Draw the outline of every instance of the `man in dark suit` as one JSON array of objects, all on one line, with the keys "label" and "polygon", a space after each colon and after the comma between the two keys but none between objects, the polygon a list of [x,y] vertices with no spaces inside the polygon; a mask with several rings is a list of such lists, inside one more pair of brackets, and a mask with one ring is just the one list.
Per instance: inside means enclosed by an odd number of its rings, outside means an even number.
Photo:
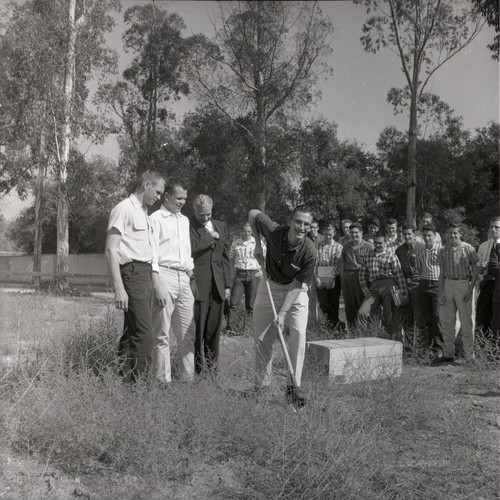
[{"label": "man in dark suit", "polygon": [[219,342],[223,319],[224,301],[230,297],[230,265],[229,256],[230,242],[226,223],[212,219],[213,200],[208,195],[197,195],[193,201],[194,215],[190,220],[190,234],[192,254],[194,262],[194,272],[197,288],[194,314],[196,326],[195,355],[195,369],[198,374],[205,368],[216,371],[219,352]]}]

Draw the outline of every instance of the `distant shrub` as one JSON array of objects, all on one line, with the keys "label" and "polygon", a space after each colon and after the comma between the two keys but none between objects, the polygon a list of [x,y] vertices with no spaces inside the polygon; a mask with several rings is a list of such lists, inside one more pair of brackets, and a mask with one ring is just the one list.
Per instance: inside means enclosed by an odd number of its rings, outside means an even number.
[{"label": "distant shrub", "polygon": [[56,274],[54,277],[48,280],[41,281],[40,285],[35,288],[39,292],[59,296],[65,296],[86,297],[90,296],[90,292],[76,287],[71,284],[71,275],[67,274]]}]

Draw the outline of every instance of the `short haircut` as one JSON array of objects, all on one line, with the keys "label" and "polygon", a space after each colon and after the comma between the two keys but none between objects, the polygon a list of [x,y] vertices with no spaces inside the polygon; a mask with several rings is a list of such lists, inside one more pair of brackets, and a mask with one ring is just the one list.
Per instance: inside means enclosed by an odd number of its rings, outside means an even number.
[{"label": "short haircut", "polygon": [[332,230],[332,228],[335,233],[336,229],[334,224],[330,222],[326,222],[323,227],[323,232],[328,230]]},{"label": "short haircut", "polygon": [[149,182],[153,184],[156,184],[161,181],[165,182],[165,179],[163,175],[159,172],[155,170],[149,169],[145,171],[141,173],[141,174],[138,178],[136,187],[138,188],[142,186],[144,182]]},{"label": "short haircut", "polygon": [[248,222],[243,223],[241,227],[242,228],[251,228],[251,224],[247,221]]},{"label": "short haircut", "polygon": [[415,227],[411,224],[407,223],[403,223],[402,226],[402,231],[409,230],[415,231]]},{"label": "short haircut", "polygon": [[425,219],[429,219],[433,220],[433,215],[428,212],[424,212],[422,216],[422,220]]},{"label": "short haircut", "polygon": [[165,193],[172,195],[175,193],[175,189],[178,187],[182,189],[183,190],[187,191],[187,187],[186,183],[183,182],[176,179],[170,179],[167,184],[165,188]]},{"label": "short haircut", "polygon": [[348,224],[352,224],[352,220],[350,219],[344,219],[341,221],[342,227],[345,224],[350,223]]},{"label": "short haircut", "polygon": [[396,219],[392,218],[391,218],[386,221],[386,225],[391,225],[395,224],[397,225],[398,223]]},{"label": "short haircut", "polygon": [[423,232],[428,231],[432,231],[430,232],[436,233],[436,227],[432,224],[427,224],[423,226],[422,231]]},{"label": "short haircut", "polygon": [[458,223],[449,223],[448,225],[448,229],[457,229],[461,234],[462,232],[462,225]]},{"label": "short haircut", "polygon": [[500,215],[497,215],[490,219],[490,225],[496,222],[499,222],[500,220]]},{"label": "short haircut", "polygon": [[313,211],[312,210],[309,206],[305,204],[302,204],[295,207],[292,212],[292,218],[297,212],[308,213],[312,215],[313,215]]},{"label": "short haircut", "polygon": [[366,223],[368,225],[372,224],[377,226],[380,227],[380,220],[378,218],[374,217],[373,218],[369,218]]},{"label": "short haircut", "polygon": [[207,195],[203,194],[198,194],[193,200],[193,207],[195,210],[198,206],[200,208],[209,207],[213,207],[213,201],[211,197]]},{"label": "short haircut", "polygon": [[349,230],[356,229],[360,230],[362,233],[362,225],[360,223],[356,222],[352,223],[349,229]]},{"label": "short haircut", "polygon": [[315,219],[313,219],[311,224],[317,224],[318,226],[319,229],[319,221]]},{"label": "short haircut", "polygon": [[387,234],[385,230],[379,230],[373,235],[373,239],[378,238],[384,238],[385,241],[387,238]]}]

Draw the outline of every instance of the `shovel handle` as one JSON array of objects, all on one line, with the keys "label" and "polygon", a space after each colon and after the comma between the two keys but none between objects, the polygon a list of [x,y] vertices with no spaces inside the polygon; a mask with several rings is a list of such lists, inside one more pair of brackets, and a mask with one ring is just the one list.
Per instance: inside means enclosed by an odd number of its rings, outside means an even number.
[{"label": "shovel handle", "polygon": [[[279,339],[283,352],[294,389],[298,387],[294,371],[288,351],[283,334],[282,330],[280,326],[276,324]],[[273,313],[275,323],[277,323],[278,316],[276,310],[269,283],[265,270],[264,268],[263,271],[264,279],[267,290]]]}]

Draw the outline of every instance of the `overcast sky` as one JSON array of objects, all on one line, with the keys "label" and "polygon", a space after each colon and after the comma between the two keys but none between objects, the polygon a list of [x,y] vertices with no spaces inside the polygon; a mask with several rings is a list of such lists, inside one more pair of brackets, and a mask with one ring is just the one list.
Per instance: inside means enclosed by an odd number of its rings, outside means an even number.
[{"label": "overcast sky", "polygon": [[[360,42],[361,28],[368,16],[364,8],[349,1],[326,1],[320,3],[324,14],[334,23],[333,50],[330,62],[334,74],[321,82],[322,100],[305,114],[305,118],[321,116],[337,123],[339,138],[358,140],[368,151],[376,152],[375,145],[381,132],[386,126],[394,125],[402,131],[408,127],[408,118],[404,115],[394,116],[392,108],[386,101],[387,92],[392,87],[403,87],[405,82],[398,57],[387,49],[374,55],[365,53]],[[471,129],[486,125],[491,120],[499,121],[499,63],[494,61],[486,45],[492,41],[494,35],[492,28],[486,27],[475,41],[441,68],[430,82],[427,90],[438,95],[455,110],[455,114],[463,117],[465,127]],[[202,32],[210,37],[213,33],[211,19],[216,16],[215,2],[203,1],[156,1],[170,11],[176,12],[184,19],[187,29],[185,35]],[[124,31],[123,12],[131,5],[149,3],[122,0],[122,12],[115,15],[117,25],[113,33],[108,36],[108,44],[120,53],[120,71],[126,67],[128,59],[123,52],[121,38]],[[110,137],[103,146],[97,146],[81,140],[80,148],[88,154],[101,154],[118,159],[118,149],[115,137]],[[184,112],[197,106],[194,97],[182,99],[175,107],[177,118],[181,119]],[[4,214],[10,219],[18,210],[18,204],[11,196],[4,200]]]}]

